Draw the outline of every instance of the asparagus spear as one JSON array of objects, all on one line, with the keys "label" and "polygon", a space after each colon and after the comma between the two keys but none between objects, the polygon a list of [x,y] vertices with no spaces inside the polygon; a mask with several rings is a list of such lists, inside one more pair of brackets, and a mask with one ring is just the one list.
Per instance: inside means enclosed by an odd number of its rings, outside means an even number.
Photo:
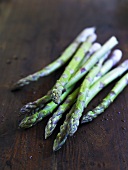
[{"label": "asparagus spear", "polygon": [[95,32],[95,28],[93,27],[89,28],[87,28],[82,31],[76,38],[64,51],[59,58],[54,61],[50,64],[45,67],[41,70],[37,72],[22,79],[21,79],[13,85],[12,90],[16,90],[22,87],[23,86],[28,84],[33,81],[37,81],[40,77],[42,77],[46,76],[50,74],[62,66],[70,59],[77,49],[81,42],[84,42],[87,38],[87,37]]},{"label": "asparagus spear", "polygon": [[[52,101],[48,103],[42,110],[38,111],[32,115],[28,116],[23,119],[19,125],[20,128],[24,128],[24,129],[32,127],[34,125],[40,121],[45,117],[52,113],[58,105],[59,104],[56,104]],[[70,88],[64,93],[63,94],[61,97],[61,101],[59,102],[62,102],[71,91],[72,90],[74,86],[73,86]]]},{"label": "asparagus spear", "polygon": [[94,35],[90,35],[86,41],[82,44],[68,65],[65,69],[63,73],[59,79],[56,83],[52,90],[51,96],[53,101],[56,103],[58,103],[60,99],[60,97],[64,89],[64,87],[67,83],[69,79],[70,79],[72,75],[76,70],[83,58],[84,58],[85,54],[90,48],[92,44],[96,39],[96,34],[92,34]]},{"label": "asparagus spear", "polygon": [[[91,94],[90,96],[90,93],[85,97],[92,96],[94,96],[106,86],[115,79],[120,76],[126,71],[128,70],[128,60],[125,61],[120,65],[119,66],[108,73],[101,78],[95,83],[94,84],[93,86],[98,86],[96,91],[96,88],[94,92],[93,90],[93,94]],[[70,121],[68,125],[68,128],[70,136],[71,136],[76,132],[79,125],[79,120],[82,115],[83,114],[78,113],[80,112],[75,112],[75,114],[73,113],[71,117]],[[84,105],[85,109],[86,108],[88,103],[88,99],[86,98]],[[100,88],[98,88],[99,86],[100,83]]]},{"label": "asparagus spear", "polygon": [[112,90],[110,92],[103,100],[100,104],[91,111],[87,112],[87,114],[82,117],[81,123],[86,123],[91,121],[99,115],[105,111],[105,108],[106,110],[109,106],[116,98],[123,90],[128,84],[128,73],[126,73],[116,84]]},{"label": "asparagus spear", "polygon": [[[48,95],[46,95],[41,98],[40,98],[33,102],[30,102],[23,106],[20,111],[21,114],[30,113],[37,111],[43,108],[45,103],[48,103],[46,102],[50,101],[51,97],[51,91],[50,91],[46,94]],[[88,53],[86,54],[84,58],[80,64],[79,68],[80,67],[82,67],[82,66],[92,54],[101,48],[101,45],[98,43],[94,43],[91,48],[90,48]]]},{"label": "asparagus spear", "polygon": [[[119,66],[108,73],[106,75],[102,77],[92,85],[89,91],[88,98],[87,96],[86,103],[86,107],[92,99],[109,83],[111,82],[119,76],[121,76],[127,69],[128,71],[128,60],[127,60],[125,61]],[[73,106],[69,113],[68,113],[64,122],[62,126],[60,127],[60,131],[57,136],[54,142],[53,149],[55,151],[56,151],[61,148],[64,143],[65,143],[67,138],[70,134],[69,133],[69,129],[71,118],[71,116],[75,106]]]},{"label": "asparagus spear", "polygon": [[29,114],[33,114],[43,108],[45,104],[51,100],[51,90],[49,90],[47,94],[44,96],[38,99],[33,102],[30,102],[23,106],[20,110],[20,114],[27,114],[25,113]]},{"label": "asparagus spear", "polygon": [[[100,70],[105,59],[108,57],[109,53],[108,53],[102,57],[96,65],[96,67],[95,65],[91,71],[90,69],[90,71],[85,78],[80,87],[79,93],[77,99],[76,103],[75,104],[74,110],[71,117],[73,119],[75,119],[76,115],[78,116],[78,114],[80,118],[81,116],[83,111],[86,104],[86,98],[88,95],[90,86],[92,85],[94,78]],[[72,131],[72,129],[69,130]]]},{"label": "asparagus spear", "polygon": [[66,116],[65,121],[63,123],[60,127],[60,131],[57,135],[55,140],[54,141],[53,147],[53,151],[55,151],[59,150],[66,141],[69,134],[68,135],[68,131],[67,127],[68,129],[68,125],[73,109],[74,111],[74,106],[73,106],[70,111]]},{"label": "asparagus spear", "polygon": [[63,113],[67,111],[75,101],[76,98],[78,94],[79,89],[78,87],[75,91],[70,94],[64,102],[65,103],[63,103],[59,106],[57,110],[52,116],[49,120],[45,128],[45,139],[51,135],[57,125],[58,121],[62,118]]},{"label": "asparagus spear", "polygon": [[[52,133],[57,125],[58,121],[62,118],[64,112],[66,112],[69,108],[75,101],[76,100],[76,96],[73,94],[77,91],[77,95],[80,88],[78,87],[75,92],[74,92],[71,94],[70,95],[66,100],[57,110],[49,120],[45,128],[45,138],[49,137]],[[101,65],[107,57],[108,57],[109,53],[103,57],[101,61],[100,59],[99,65],[98,63],[97,66],[94,67],[91,72],[96,74],[96,70],[98,72],[99,69],[100,69]],[[120,54],[121,56],[121,52],[117,52],[119,53],[115,53],[115,58],[117,58],[118,60],[119,56]],[[106,70],[105,72],[105,68],[104,70],[103,68],[104,71],[103,74],[107,73],[106,72],[107,70],[108,72],[108,67],[107,69],[105,65]],[[113,60],[113,57],[110,57],[109,61],[110,60],[114,61]],[[114,51],[111,55],[113,56]],[[104,62],[107,63],[108,63],[108,61]],[[98,69],[97,69],[98,66],[100,68]],[[118,61],[119,60],[115,61],[118,62]],[[100,76],[97,77],[100,78]],[[93,81],[92,85],[94,83]],[[109,68],[111,69],[110,66]],[[74,95],[74,98],[73,96]]]}]

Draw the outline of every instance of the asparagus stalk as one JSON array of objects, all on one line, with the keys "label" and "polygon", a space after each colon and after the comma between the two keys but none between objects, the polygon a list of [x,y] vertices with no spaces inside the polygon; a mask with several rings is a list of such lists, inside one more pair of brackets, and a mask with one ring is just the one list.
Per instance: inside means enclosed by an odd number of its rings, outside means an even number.
[{"label": "asparagus stalk", "polygon": [[59,58],[54,61],[50,64],[45,67],[41,70],[22,79],[21,79],[13,85],[12,90],[16,90],[24,86],[25,85],[26,85],[33,81],[37,81],[40,77],[42,77],[46,76],[50,74],[62,66],[70,59],[77,49],[79,47],[80,43],[85,41],[89,35],[91,35],[95,32],[95,28],[93,27],[89,28],[87,28],[82,31],[76,38],[64,51]]},{"label": "asparagus stalk", "polygon": [[51,90],[49,90],[47,94],[44,96],[38,99],[33,102],[30,102],[23,106],[20,110],[20,114],[27,114],[25,113],[29,114],[33,114],[43,108],[45,104],[51,100]]},{"label": "asparagus stalk", "polygon": [[[91,86],[89,92],[88,96],[86,100],[86,107],[92,99],[109,83],[116,79],[117,77],[122,75],[127,69],[128,71],[128,60],[125,61],[119,66],[108,73],[104,76],[102,77]],[[65,143],[67,138],[70,134],[69,133],[69,129],[71,118],[72,113],[74,109],[75,106],[75,104],[67,115],[65,120],[63,124],[60,128],[60,131],[57,136],[55,140],[54,141],[53,150],[56,151],[61,148],[64,143]],[[106,78],[106,82],[105,80]]]},{"label": "asparagus stalk", "polygon": [[[45,128],[45,138],[49,137],[53,132],[55,128],[56,127],[58,122],[62,117],[64,112],[66,112],[69,108],[75,101],[76,99],[76,94],[77,96],[80,88],[79,87],[71,94],[70,95],[66,100],[57,110],[49,120]],[[89,72],[93,74],[92,75],[94,74],[92,73],[97,74],[96,72],[98,72],[100,70],[101,66],[101,65],[107,57],[108,57],[109,53],[107,54],[101,59],[97,65],[98,66],[96,66]],[[115,57],[118,58],[120,57],[117,55],[121,55],[121,53],[116,53]],[[106,68],[106,71],[104,69],[104,74],[105,74],[107,70],[108,72],[108,68],[104,67]],[[113,62],[113,58],[111,58],[112,60]],[[105,64],[107,62],[106,60]],[[96,68],[99,67],[99,69]],[[92,85],[94,83],[93,81]],[[113,57],[113,52],[112,55]],[[77,90],[77,94],[76,92]],[[91,77],[91,74],[90,75]],[[99,77],[100,79],[100,76]]]},{"label": "asparagus stalk", "polygon": [[[24,129],[32,127],[34,125],[40,121],[45,117],[52,113],[55,109],[56,107],[57,109],[58,104],[56,104],[52,101],[48,103],[42,110],[38,111],[32,115],[26,117],[20,122],[19,126],[20,128],[24,128]],[[61,101],[59,102],[62,102],[67,96],[71,91],[72,90],[74,86],[73,86],[70,88],[64,93],[63,94],[61,97]]]},{"label": "asparagus stalk", "polygon": [[[90,86],[94,83],[93,82],[94,78],[101,69],[103,63],[106,59],[108,56],[110,52],[109,52],[103,56],[96,65],[96,67],[95,65],[91,71],[90,69],[90,71],[85,78],[81,86],[80,87],[79,92],[76,103],[75,102],[74,110],[71,116],[71,119],[75,119],[73,118],[77,115],[78,117],[78,114],[80,118],[81,116],[83,111],[86,104],[86,98],[88,95]],[[69,130],[72,131],[72,129]]]},{"label": "asparagus stalk", "polygon": [[109,106],[116,98],[123,90],[128,84],[128,73],[126,73],[116,84],[112,90],[110,92],[103,100],[100,104],[91,111],[87,112],[87,114],[82,117],[81,123],[86,123],[91,121],[97,117],[99,115],[105,111],[105,108],[106,110]]},{"label": "asparagus stalk", "polygon": [[112,36],[114,37],[112,37],[103,45],[101,49],[100,49],[90,57],[81,69],[79,69],[77,73],[71,78],[69,82],[66,86],[66,88],[70,87],[71,86],[79,80],[93,67],[99,60],[101,58],[116,45],[118,44],[118,42],[116,38],[117,37]]},{"label": "asparagus stalk", "polygon": [[60,131],[57,135],[55,140],[54,141],[53,147],[53,151],[55,151],[59,150],[66,141],[69,134],[68,135],[68,131],[67,127],[68,129],[68,125],[73,109],[74,111],[74,106],[73,106],[70,111],[66,116],[65,121],[63,123],[60,127]]},{"label": "asparagus stalk", "polygon": [[57,125],[58,121],[62,118],[63,113],[67,111],[72,105],[74,103],[76,98],[78,94],[79,89],[78,87],[75,91],[68,96],[64,103],[59,106],[57,110],[52,116],[49,120],[45,128],[45,139],[51,135]]},{"label": "asparagus stalk", "polygon": [[[108,73],[101,78],[95,83],[94,84],[92,87],[94,86],[96,87],[92,94],[89,93],[84,104],[85,109],[86,108],[88,103],[88,99],[87,99],[89,95],[90,95],[91,97],[90,98],[93,96],[93,97],[106,86],[115,79],[120,76],[126,71],[128,70],[128,60],[125,61],[120,65],[119,66]],[[76,114],[73,113],[70,120],[69,125],[68,123],[68,128],[70,136],[71,136],[76,132],[79,125],[79,120],[82,115],[83,114],[79,114],[79,112],[74,113]]]},{"label": "asparagus stalk", "polygon": [[96,39],[96,34],[92,34],[94,35],[89,36],[87,40],[82,44],[68,65],[65,69],[63,73],[59,79],[56,83],[52,90],[51,96],[53,101],[56,103],[59,103],[60,97],[61,95],[64,90],[64,88],[67,83],[71,77],[73,73],[75,73],[76,70],[83,58],[84,58],[85,54],[90,48],[92,44]]}]

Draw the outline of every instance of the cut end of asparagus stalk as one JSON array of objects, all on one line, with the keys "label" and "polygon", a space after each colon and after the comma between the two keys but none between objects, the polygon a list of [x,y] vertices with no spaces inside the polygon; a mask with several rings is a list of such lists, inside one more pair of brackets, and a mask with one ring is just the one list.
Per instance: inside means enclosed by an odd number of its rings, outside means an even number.
[{"label": "cut end of asparagus stalk", "polygon": [[93,34],[95,32],[96,28],[94,27],[89,27],[91,28],[86,28],[77,36],[76,41],[83,42],[85,41],[88,36]]},{"label": "cut end of asparagus stalk", "polygon": [[101,44],[96,42],[96,43],[93,44],[89,51],[90,54],[92,54],[96,51],[97,51],[101,48]]},{"label": "cut end of asparagus stalk", "polygon": [[112,59],[113,63],[113,65],[116,65],[118,61],[119,62],[121,60],[122,56],[122,51],[118,49],[117,49],[112,52],[112,56],[110,58]]}]

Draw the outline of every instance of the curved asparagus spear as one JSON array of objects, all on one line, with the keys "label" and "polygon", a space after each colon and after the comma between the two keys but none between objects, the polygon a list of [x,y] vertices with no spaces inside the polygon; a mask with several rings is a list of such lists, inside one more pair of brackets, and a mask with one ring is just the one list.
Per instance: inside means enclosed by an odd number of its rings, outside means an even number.
[{"label": "curved asparagus spear", "polygon": [[[108,73],[104,76],[102,77],[92,85],[89,91],[88,98],[87,96],[86,103],[86,107],[92,99],[109,83],[116,79],[117,77],[122,75],[127,69],[128,71],[128,60],[127,60],[125,61],[119,66]],[[71,118],[72,113],[74,109],[73,107],[70,112],[71,113],[66,115],[69,116],[68,122],[66,119],[63,124],[64,125],[65,122],[66,126],[65,128],[61,128],[64,126],[62,126],[60,127],[60,131],[56,138],[54,142],[53,150],[55,151],[61,148],[64,143],[65,143],[67,138],[69,135],[69,131],[70,127],[69,129]],[[79,125],[79,121],[78,124],[76,125]],[[106,78],[106,82],[105,80]]]},{"label": "curved asparagus spear", "polygon": [[[101,83],[100,82],[101,88],[100,86],[99,91],[98,90],[96,91],[95,89],[94,94],[95,94],[99,92],[100,90],[101,92],[101,89],[107,85],[115,79],[120,76],[126,71],[128,70],[128,60],[125,61],[120,65],[116,68],[111,71],[105,75],[94,84],[96,86],[97,83],[98,85],[100,81]],[[70,136],[71,136],[76,132],[79,125],[79,120],[82,115],[83,114],[75,113],[77,114],[72,114],[72,115],[68,128]],[[87,99],[86,102],[83,104],[85,104],[85,108],[86,108],[88,103],[87,104]]]},{"label": "curved asparagus spear", "polygon": [[81,69],[70,79],[68,85],[67,83],[66,88],[70,87],[71,86],[83,77],[96,63],[109,51],[116,45],[118,44],[118,42],[116,38],[116,36],[115,38],[114,36],[110,38],[101,48],[102,49],[100,49],[90,57]]},{"label": "curved asparagus spear", "polygon": [[96,39],[97,38],[96,34],[92,34],[94,35],[90,35],[86,41],[81,45],[76,53],[73,57],[69,64],[68,65],[65,69],[63,73],[59,79],[56,83],[52,90],[51,96],[53,101],[56,103],[58,103],[60,99],[60,97],[63,91],[65,86],[71,77],[72,75],[76,70],[80,63],[84,57],[86,53],[90,48],[92,44]]},{"label": "curved asparagus spear", "polygon": [[95,32],[95,27],[90,27],[92,28],[87,28],[82,31],[76,38],[64,51],[61,56],[50,64],[45,67],[41,70],[37,72],[22,79],[21,79],[13,85],[12,90],[16,90],[22,87],[23,86],[28,84],[33,81],[37,81],[40,77],[43,77],[48,75],[62,66],[70,59],[77,49],[81,42],[84,42],[87,38],[87,37]]},{"label": "curved asparagus spear", "polygon": [[54,141],[53,147],[53,151],[55,151],[59,150],[66,141],[68,136],[68,131],[67,127],[68,129],[68,125],[73,109],[74,111],[74,106],[73,106],[70,111],[66,116],[65,120],[61,126],[60,127],[60,131],[57,135],[55,140]]},{"label": "curved asparagus spear", "polygon": [[[58,105],[59,104],[56,104],[52,101],[46,105],[42,110],[38,111],[34,114],[26,117],[23,119],[19,125],[20,128],[24,128],[24,129],[32,127],[34,125],[40,121],[45,117],[52,113],[54,110]],[[62,102],[67,96],[71,91],[72,90],[74,86],[73,86],[70,88],[64,93],[63,94],[61,97],[61,101],[59,102]]]},{"label": "curved asparagus spear", "polygon": [[102,104],[100,104],[91,111],[87,112],[87,114],[82,117],[81,123],[86,123],[91,121],[99,115],[105,111],[105,108],[106,110],[109,106],[116,98],[123,90],[128,84],[128,73],[126,73],[115,85],[114,87],[110,92],[103,100],[101,103]]},{"label": "curved asparagus spear", "polygon": [[75,101],[76,98],[78,94],[79,88],[77,88],[74,92],[70,94],[64,102],[65,103],[63,103],[59,106],[57,110],[52,116],[49,120],[45,128],[45,139],[51,135],[57,125],[58,121],[62,118],[63,113],[67,111],[72,105]]}]

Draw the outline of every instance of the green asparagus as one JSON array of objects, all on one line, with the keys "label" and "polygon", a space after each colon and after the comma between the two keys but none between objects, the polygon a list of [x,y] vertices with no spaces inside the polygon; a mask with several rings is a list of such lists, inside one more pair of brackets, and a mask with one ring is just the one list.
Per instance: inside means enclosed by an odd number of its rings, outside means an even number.
[{"label": "green asparagus", "polygon": [[61,76],[57,81],[55,85],[52,90],[51,96],[53,101],[56,103],[58,103],[60,99],[60,97],[62,93],[64,90],[64,88],[67,83],[71,77],[73,73],[77,70],[77,68],[84,57],[86,53],[90,48],[92,44],[96,39],[96,34],[92,34],[94,35],[90,35],[85,42],[81,45],[76,53],[73,57],[69,64],[68,65],[65,69]]},{"label": "green asparagus", "polygon": [[[85,97],[87,97],[84,104],[85,108],[87,107],[88,101],[88,96],[93,96],[93,97],[106,86],[115,79],[120,76],[126,71],[128,70],[128,60],[125,61],[120,65],[116,68],[111,71],[102,77],[95,83],[93,84],[92,89],[94,85],[97,88],[92,92],[94,93],[90,95],[90,93],[88,94],[89,95]],[[75,114],[72,114],[70,121],[68,125],[68,130],[71,137],[75,132],[76,132],[79,125],[79,120],[81,116],[81,114],[79,114],[79,112]],[[100,84],[100,88],[99,86]]]},{"label": "green asparagus", "polygon": [[[110,57],[111,58],[107,60],[103,65],[100,71],[94,79],[93,83],[97,81],[99,78],[105,74],[114,66],[119,62],[122,56],[122,52],[119,50],[117,49],[113,51]],[[39,99],[33,102],[28,103],[24,106],[21,109],[20,113],[23,114],[27,112],[28,113],[30,113],[38,111],[44,107],[44,103],[45,104],[50,101],[51,97],[51,91],[50,91],[47,93],[48,94]],[[95,52],[95,50],[99,50],[97,49],[101,47],[100,46],[98,43],[94,43],[93,47],[92,45],[92,50],[91,54]],[[91,52],[91,47],[90,50]],[[85,58],[86,60],[86,57]]]},{"label": "green asparagus", "polygon": [[45,104],[51,100],[51,91],[49,90],[47,94],[41,98],[40,98],[33,102],[30,102],[23,106],[20,110],[20,115],[23,114],[27,114],[25,113],[29,114],[33,114],[43,108]]},{"label": "green asparagus", "polygon": [[[24,129],[32,127],[34,125],[40,121],[45,117],[52,113],[58,105],[59,104],[56,104],[52,101],[46,105],[42,110],[38,111],[32,115],[28,116],[23,119],[19,125],[20,128],[24,128]],[[73,88],[73,86],[70,88],[64,93],[63,94],[61,97],[61,101],[59,102],[62,102],[67,96],[71,91]]]},{"label": "green asparagus", "polygon": [[71,86],[79,80],[93,67],[100,59],[101,58],[109,51],[115,46],[119,43],[118,42],[116,38],[117,37],[112,37],[100,48],[102,49],[100,49],[90,57],[81,69],[79,69],[79,71],[70,79],[68,85],[67,83],[66,88],[70,87]]},{"label": "green asparagus", "polygon": [[[71,99],[74,97],[72,95],[76,92],[73,92],[66,100],[57,110],[49,120],[46,126],[45,131],[45,138],[46,138],[51,135],[51,134],[55,128],[58,122],[61,118],[62,117],[64,112],[69,109],[69,108],[74,101],[75,100]],[[100,66],[108,56],[109,54],[108,52],[108,54],[104,56],[102,60],[101,59],[99,63],[98,65],[100,69]],[[116,53],[115,55],[115,59],[116,57],[118,60],[119,56],[120,54],[121,56],[121,51],[120,53]],[[104,71],[102,75],[106,73],[107,70],[108,72],[108,67],[107,69],[105,65],[106,70],[105,72],[105,69],[103,69]],[[96,67],[95,66],[94,69],[90,72],[96,72],[94,71],[98,69]],[[114,61],[113,60],[113,57],[110,57],[109,61],[110,60]],[[79,87],[76,89],[76,90],[78,94],[79,88]],[[113,56],[114,51],[111,55]],[[107,62],[108,64],[108,61],[104,62],[106,63]],[[117,63],[119,60],[116,61],[116,62]],[[102,70],[103,65],[101,68]],[[97,77],[100,78],[100,76]],[[109,68],[111,69],[110,66]],[[70,100],[74,100],[72,101]]]},{"label": "green asparagus", "polygon": [[60,131],[57,135],[55,140],[54,141],[53,147],[53,151],[55,151],[59,150],[66,141],[69,134],[68,135],[68,130],[67,129],[70,118],[73,110],[74,110],[74,106],[73,106],[70,111],[66,116],[66,118],[64,122],[60,127]]},{"label": "green asparagus", "polygon": [[86,123],[91,121],[99,115],[105,111],[105,108],[106,110],[109,106],[116,98],[123,90],[128,84],[128,73],[126,73],[116,84],[112,90],[110,92],[103,100],[101,103],[102,104],[100,104],[91,111],[90,111],[85,115],[82,117],[81,123]]},{"label": "green asparagus", "polygon": [[[88,98],[87,96],[86,103],[86,107],[92,99],[109,83],[111,82],[119,76],[121,76],[127,69],[128,71],[128,60],[127,60],[125,61],[119,66],[108,73],[104,76],[102,77],[92,85],[89,91]],[[67,115],[65,120],[63,124],[60,128],[60,131],[57,136],[54,142],[53,149],[55,151],[56,151],[61,148],[64,143],[65,143],[67,138],[70,134],[69,133],[69,129],[71,118],[72,113],[74,109],[75,106],[75,104]],[[106,78],[106,82],[105,80]]]},{"label": "green asparagus", "polygon": [[69,127],[73,128],[73,129],[70,129],[70,134],[73,133],[74,133],[74,124],[76,124],[75,119],[76,119],[76,114],[77,116],[77,120],[79,116],[79,118],[80,118],[83,112],[84,108],[86,104],[86,97],[87,97],[89,92],[89,88],[90,88],[96,75],[98,74],[101,69],[103,63],[106,58],[108,57],[109,53],[106,54],[108,55],[104,55],[99,61],[96,65],[96,66],[93,67],[87,75],[81,85],[80,88],[76,103],[75,104],[74,110],[72,114],[71,119],[75,120],[72,122],[74,123]]},{"label": "green asparagus", "polygon": [[82,31],[76,38],[65,50],[59,58],[54,61],[50,64],[45,67],[41,70],[37,72],[22,79],[21,79],[13,85],[12,90],[16,90],[24,86],[25,85],[26,85],[33,81],[37,81],[40,77],[42,77],[46,76],[50,74],[62,66],[70,59],[77,49],[79,47],[80,43],[85,41],[89,35],[93,34],[95,32],[95,28],[93,27],[89,28],[87,28]]},{"label": "green asparagus", "polygon": [[77,88],[74,92],[70,94],[64,102],[65,103],[63,103],[59,106],[57,110],[52,116],[49,120],[45,128],[45,139],[51,135],[57,125],[58,121],[62,118],[63,113],[67,111],[75,101],[76,98],[78,94],[79,88]]}]

